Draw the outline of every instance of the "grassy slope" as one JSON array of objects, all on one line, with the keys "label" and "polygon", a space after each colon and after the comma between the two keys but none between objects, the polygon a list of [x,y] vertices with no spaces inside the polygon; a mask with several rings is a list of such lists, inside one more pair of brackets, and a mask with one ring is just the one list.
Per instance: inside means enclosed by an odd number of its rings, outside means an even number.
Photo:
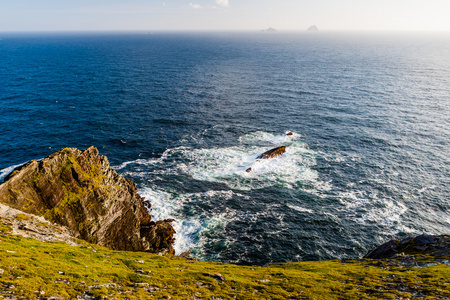
[{"label": "grassy slope", "polygon": [[[147,253],[115,251],[90,244],[74,247],[61,242],[44,243],[36,240],[7,234],[8,228],[0,226],[0,268],[0,297],[12,294],[19,298],[30,299],[41,297],[59,296],[65,299],[74,298],[85,293],[104,299],[202,299],[214,297],[214,299],[378,299],[441,299],[450,297],[450,266],[438,263],[433,266],[421,267],[409,267],[389,266],[393,261],[381,261],[367,260],[307,262],[280,264],[258,267],[191,261],[176,257],[170,258]],[[416,259],[423,261],[433,261],[437,258],[423,256]],[[220,273],[224,280],[218,276],[214,277],[215,273]]]}]

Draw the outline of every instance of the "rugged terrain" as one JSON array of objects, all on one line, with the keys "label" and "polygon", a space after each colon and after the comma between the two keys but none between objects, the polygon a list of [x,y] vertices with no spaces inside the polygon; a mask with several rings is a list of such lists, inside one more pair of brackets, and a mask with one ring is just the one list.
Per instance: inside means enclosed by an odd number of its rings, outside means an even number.
[{"label": "rugged terrain", "polygon": [[152,221],[134,183],[117,174],[109,165],[106,157],[98,155],[98,150],[92,147],[83,151],[66,148],[40,161],[32,161],[13,171],[0,186],[0,226],[0,298],[7,299],[235,299],[450,299],[450,235],[435,236],[425,235],[387,242],[360,259],[275,264],[264,266],[244,266],[197,261],[174,256],[172,246],[174,232],[169,220],[156,222]]},{"label": "rugged terrain", "polygon": [[176,256],[171,257],[141,252],[115,251],[81,241],[80,246],[71,246],[63,242],[42,242],[35,239],[12,235],[9,226],[1,225],[0,230],[0,297],[7,299],[219,299],[450,299],[450,256],[402,255],[387,259],[341,260],[276,264],[265,266],[244,266],[187,260]]},{"label": "rugged terrain", "polygon": [[43,216],[50,221],[65,226],[73,237],[80,239],[116,250],[159,252],[173,254],[173,237],[174,231],[169,220],[152,221],[142,198],[138,195],[135,183],[121,176],[111,168],[106,156],[99,156],[97,148],[91,147],[83,151],[71,148],[61,150],[40,161],[33,160],[18,168],[8,175],[0,186],[0,202],[27,213]]}]

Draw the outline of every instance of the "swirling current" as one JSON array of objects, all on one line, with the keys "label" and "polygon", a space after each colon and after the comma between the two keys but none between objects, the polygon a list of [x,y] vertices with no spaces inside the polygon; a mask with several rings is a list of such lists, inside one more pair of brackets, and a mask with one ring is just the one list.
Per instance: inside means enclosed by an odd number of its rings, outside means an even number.
[{"label": "swirling current", "polygon": [[[0,33],[0,179],[4,178],[13,168],[31,159],[39,159],[65,147],[85,148],[93,144],[106,156],[117,171],[138,184],[140,194],[152,204],[151,215],[156,219],[175,218],[176,252],[191,251],[197,259],[248,264],[360,257],[373,247],[389,239],[424,233],[435,234],[449,233],[450,223],[449,181],[450,167],[450,37],[448,33],[257,33]],[[257,156],[266,150],[286,144],[286,153],[274,159],[256,160]]]}]

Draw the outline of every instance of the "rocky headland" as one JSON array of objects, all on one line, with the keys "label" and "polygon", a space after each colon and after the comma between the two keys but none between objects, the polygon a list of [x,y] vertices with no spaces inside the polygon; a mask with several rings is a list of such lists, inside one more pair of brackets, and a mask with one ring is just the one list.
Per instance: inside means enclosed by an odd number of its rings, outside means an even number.
[{"label": "rocky headland", "polygon": [[18,168],[8,175],[0,186],[0,202],[25,213],[42,216],[47,220],[65,227],[73,237],[106,247],[113,250],[142,251],[173,254],[174,230],[169,220],[153,221],[144,204],[143,199],[138,195],[135,183],[119,175],[110,165],[106,157],[100,155],[94,146],[82,151],[72,148],[65,148],[39,161],[33,160]]},{"label": "rocky headland", "polygon": [[0,297],[7,299],[144,299],[234,299],[449,299],[450,293],[450,235],[423,235],[390,241],[371,251],[363,259],[353,259],[277,264],[262,266],[244,266],[194,261],[173,255],[174,230],[170,220],[153,221],[142,199],[138,194],[136,184],[123,177],[111,168],[106,157],[99,155],[97,148],[91,147],[83,151],[71,148],[65,148],[40,161],[31,161],[13,171],[0,186],[0,272]]}]

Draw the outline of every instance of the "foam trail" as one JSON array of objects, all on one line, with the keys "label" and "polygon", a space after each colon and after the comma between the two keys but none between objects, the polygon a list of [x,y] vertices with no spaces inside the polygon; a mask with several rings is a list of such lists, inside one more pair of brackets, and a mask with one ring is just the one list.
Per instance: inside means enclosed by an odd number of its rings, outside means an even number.
[{"label": "foam trail", "polygon": [[180,254],[187,251],[192,247],[193,241],[191,237],[200,230],[200,226],[201,226],[197,220],[183,220],[177,212],[178,212],[182,205],[181,202],[174,201],[172,195],[163,191],[156,191],[149,188],[143,188],[140,192],[141,196],[145,197],[151,204],[151,208],[149,212],[154,220],[175,219],[175,220],[172,224],[176,232],[175,237],[174,249],[176,254]]},{"label": "foam trail", "polygon": [[[240,189],[248,189],[259,188],[263,185],[268,185],[276,183],[295,185],[298,183],[306,181],[311,182],[317,181],[318,176],[316,171],[310,168],[316,164],[315,153],[307,148],[307,145],[298,141],[300,135],[294,134],[291,136],[282,135],[278,136],[260,132],[252,135],[247,135],[240,139],[243,144],[236,146],[224,148],[200,149],[181,149],[181,155],[186,158],[187,162],[180,163],[180,167],[187,173],[191,175],[194,179],[213,182],[223,182],[233,188]],[[285,153],[277,158],[267,159],[257,159],[258,155],[270,149],[273,145],[267,145],[267,142],[274,143],[285,142],[289,139]],[[252,172],[245,172],[250,167],[252,168]],[[256,179],[249,183],[248,179]]]},{"label": "foam trail", "polygon": [[[251,133],[247,134],[239,138],[239,143],[250,144],[265,144],[270,143],[274,145],[284,144],[288,144],[301,138],[301,135],[295,132],[287,131],[286,134],[279,135],[275,135],[270,133],[261,131]],[[287,135],[287,133],[292,133],[291,135]]]},{"label": "foam trail", "polygon": [[[241,137],[238,143],[229,147],[203,148],[197,149],[184,146],[167,149],[160,158],[147,160],[140,159],[123,163],[115,168],[143,180],[144,186],[138,192],[152,204],[149,212],[154,220],[174,219],[173,225],[176,232],[174,248],[177,255],[190,250],[197,259],[211,259],[211,255],[218,255],[239,239],[229,233],[235,221],[253,224],[262,218],[279,219],[279,227],[270,234],[275,235],[285,227],[284,213],[278,213],[279,207],[268,207],[264,211],[252,213],[226,204],[241,201],[251,200],[247,193],[238,193],[237,190],[252,190],[277,185],[294,190],[303,189],[319,189],[327,184],[321,184],[317,171],[313,169],[316,164],[316,154],[302,141],[299,134],[285,135],[275,135],[263,132],[256,132]],[[158,187],[158,183],[168,175],[182,175],[204,182],[201,192],[183,193],[183,189]],[[270,159],[257,159],[258,155],[274,147],[286,145],[286,152],[281,156]],[[289,203],[290,213],[315,214],[315,210]],[[218,190],[202,189],[209,186],[207,182],[223,183],[234,190]],[[250,235],[248,239],[253,240],[261,237]],[[252,172],[246,173],[247,167],[252,167]],[[211,254],[211,249],[216,249],[216,254]]]},{"label": "foam trail", "polygon": [[298,206],[290,204],[287,204],[288,207],[292,209],[300,212],[304,212],[312,214],[314,214],[314,211],[310,209],[305,208]]},{"label": "foam trail", "polygon": [[411,233],[416,231],[412,228],[407,226],[403,223],[402,216],[408,209],[403,203],[389,199],[378,198],[377,194],[367,195],[361,191],[351,191],[349,192],[341,192],[339,196],[338,195],[340,202],[346,206],[346,211],[352,212],[351,217],[358,223],[365,226],[369,226],[371,224],[375,224],[389,228],[395,228],[399,231]]},{"label": "foam trail", "polygon": [[[205,212],[199,211],[191,215],[187,215],[182,211],[196,201],[208,201],[207,199],[217,198],[228,199],[236,195],[231,191],[214,191],[210,190],[203,193],[191,193],[176,195],[164,191],[154,190],[150,188],[142,188],[139,194],[152,204],[149,212],[154,220],[174,219],[173,226],[176,232],[175,237],[174,249],[177,255],[187,251],[193,250],[200,255],[198,258],[202,258],[202,246],[208,242],[212,232],[221,231],[232,218],[233,213],[223,213],[214,214],[214,212]],[[237,194],[239,197],[244,195]]]}]

